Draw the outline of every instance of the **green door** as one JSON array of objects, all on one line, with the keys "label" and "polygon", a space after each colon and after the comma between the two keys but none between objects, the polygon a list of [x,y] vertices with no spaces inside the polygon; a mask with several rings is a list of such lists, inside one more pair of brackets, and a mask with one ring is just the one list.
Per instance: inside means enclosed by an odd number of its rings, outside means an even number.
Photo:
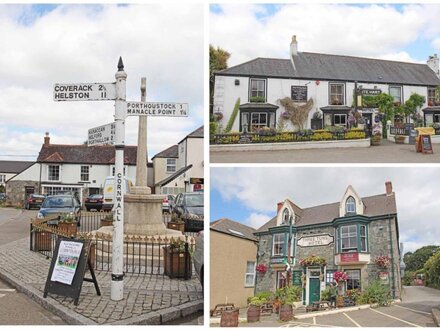
[{"label": "green door", "polygon": [[312,303],[320,300],[320,282],[319,278],[310,278],[309,281],[309,304],[313,304]]}]

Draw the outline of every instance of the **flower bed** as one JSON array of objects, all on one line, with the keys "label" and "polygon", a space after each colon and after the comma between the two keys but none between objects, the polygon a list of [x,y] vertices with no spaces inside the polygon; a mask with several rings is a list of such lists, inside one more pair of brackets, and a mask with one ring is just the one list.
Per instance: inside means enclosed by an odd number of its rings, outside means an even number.
[{"label": "flower bed", "polygon": [[[296,132],[275,132],[269,129],[256,133],[258,132],[247,133],[250,138],[250,143],[266,143],[289,142],[321,141],[342,140],[348,140],[365,139],[366,135],[365,131],[361,129],[355,128],[349,130],[339,127],[332,127],[327,129],[315,130],[309,130],[309,129]],[[243,133],[235,132],[237,133],[215,134],[210,144],[238,144]]]}]

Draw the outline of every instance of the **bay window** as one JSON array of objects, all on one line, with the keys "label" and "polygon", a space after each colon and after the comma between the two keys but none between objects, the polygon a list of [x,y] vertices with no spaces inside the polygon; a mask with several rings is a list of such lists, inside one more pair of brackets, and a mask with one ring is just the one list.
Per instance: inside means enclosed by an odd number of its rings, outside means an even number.
[{"label": "bay window", "polygon": [[334,114],[334,125],[337,126],[346,126],[347,122],[347,115],[345,114]]},{"label": "bay window", "polygon": [[336,231],[337,241],[336,250],[337,253],[354,252],[368,252],[368,229],[367,225],[361,224],[352,224],[348,225],[343,225],[339,227]]}]

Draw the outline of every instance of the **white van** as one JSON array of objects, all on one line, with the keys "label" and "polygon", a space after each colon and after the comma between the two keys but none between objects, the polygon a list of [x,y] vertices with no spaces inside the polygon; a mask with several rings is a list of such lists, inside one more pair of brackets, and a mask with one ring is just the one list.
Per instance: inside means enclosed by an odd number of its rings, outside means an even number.
[{"label": "white van", "polygon": [[[114,193],[114,176],[110,176],[105,179],[103,191],[104,200],[102,208],[103,212],[104,211],[112,210],[114,202],[113,203]],[[133,185],[132,181],[126,178],[124,178],[125,183],[122,188],[123,190],[123,194],[125,194],[130,191],[131,186],[133,186]]]}]

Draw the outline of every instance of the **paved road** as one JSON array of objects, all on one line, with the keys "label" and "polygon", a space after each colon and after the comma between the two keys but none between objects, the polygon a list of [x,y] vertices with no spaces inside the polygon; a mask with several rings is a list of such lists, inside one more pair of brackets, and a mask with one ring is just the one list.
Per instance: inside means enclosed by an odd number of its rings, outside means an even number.
[{"label": "paved road", "polygon": [[[19,292],[0,279],[0,325],[62,325],[66,324],[63,320],[46,310],[29,298],[23,294]],[[29,236],[29,219],[36,216],[36,211],[19,210],[12,208],[0,208],[0,245],[2,245]]]},{"label": "paved road", "polygon": [[367,148],[336,148],[297,150],[272,151],[224,152],[210,152],[210,162],[213,163],[440,163],[440,144],[433,144],[433,154],[424,154],[416,153],[414,145],[403,145],[397,144],[383,139],[381,146],[374,146]]},{"label": "paved road", "polygon": [[422,287],[404,287],[404,293],[401,302],[388,307],[371,308],[334,314],[325,315],[296,320],[281,324],[276,320],[269,320],[257,323],[241,323],[240,326],[247,327],[431,327],[435,326],[431,313],[431,308],[440,306],[440,290]]}]

